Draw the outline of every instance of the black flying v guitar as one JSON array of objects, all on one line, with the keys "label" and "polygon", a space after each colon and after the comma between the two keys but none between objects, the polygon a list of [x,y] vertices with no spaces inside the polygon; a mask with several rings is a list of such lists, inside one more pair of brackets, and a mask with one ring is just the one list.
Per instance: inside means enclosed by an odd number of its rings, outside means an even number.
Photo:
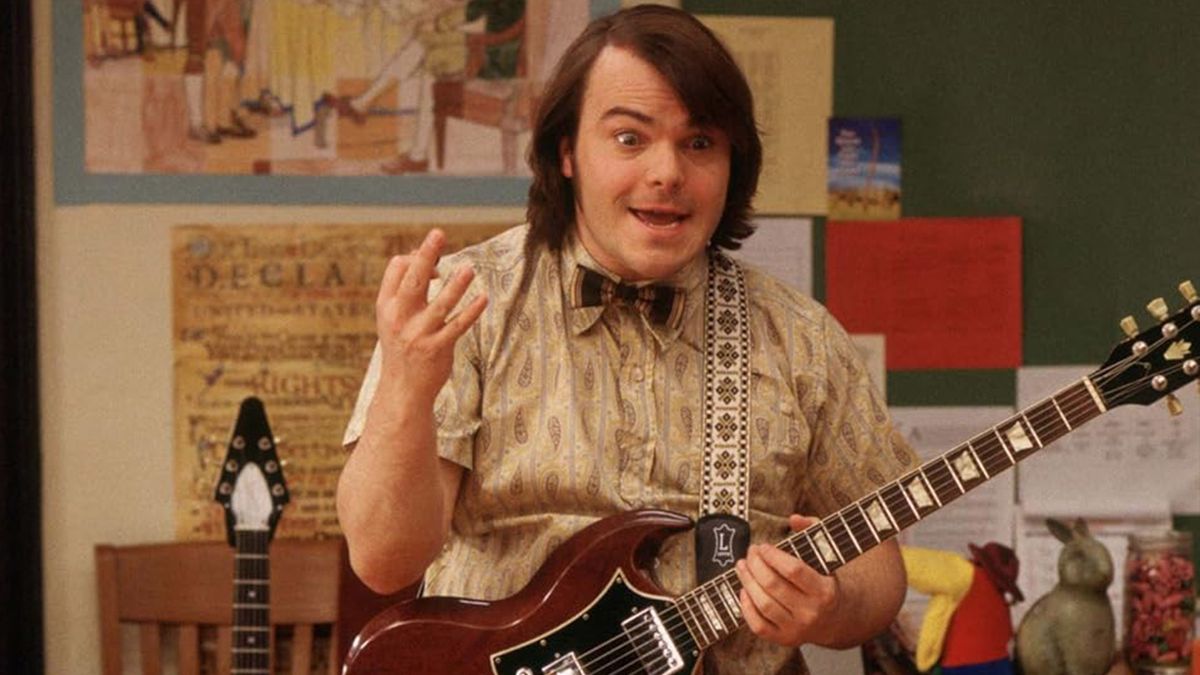
[{"label": "black flying v guitar", "polygon": [[269,544],[284,506],[290,499],[263,404],[258,398],[250,397],[242,401],[214,497],[224,508],[228,542],[235,548],[232,631],[232,675],[271,674],[271,634],[269,618]]},{"label": "black flying v guitar", "polygon": [[[452,673],[464,675],[662,675],[694,672],[704,649],[732,634],[744,624],[738,601],[740,582],[731,570],[676,598],[668,597],[647,573],[664,537],[692,527],[690,518],[665,511],[643,510],[613,516],[588,526],[558,548],[519,594],[494,602],[432,596],[395,605],[372,619],[357,636],[346,662],[345,675]],[[777,544],[818,571],[829,574],[1083,424],[1119,405],[1150,405],[1198,377],[1200,363],[1193,345],[1200,341],[1200,301],[1190,282],[1179,286],[1188,304],[1172,316],[1161,298],[1149,305],[1158,325],[1139,332],[1130,317],[1121,323],[1129,337],[1115,347],[1104,365],[1087,376]],[[1173,413],[1179,405],[1172,395],[1168,400]]]}]

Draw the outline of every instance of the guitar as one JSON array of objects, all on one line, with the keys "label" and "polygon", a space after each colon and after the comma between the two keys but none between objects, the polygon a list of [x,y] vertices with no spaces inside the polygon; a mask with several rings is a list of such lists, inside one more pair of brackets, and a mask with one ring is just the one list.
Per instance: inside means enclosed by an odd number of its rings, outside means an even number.
[{"label": "guitar", "polygon": [[269,619],[269,545],[283,508],[290,498],[262,401],[250,396],[242,401],[215,494],[215,500],[224,507],[227,538],[235,552],[232,633],[232,673],[271,673],[271,633]]},{"label": "guitar", "polygon": [[[556,549],[523,590],[496,603],[446,597],[421,598],[396,605],[373,618],[357,636],[345,663],[344,675],[442,673],[512,675],[665,675],[693,672],[704,650],[738,630],[744,624],[738,601],[741,584],[732,569],[676,598],[668,597],[647,574],[664,537],[691,528],[691,518],[665,511],[638,510],[603,519],[582,530]],[[1149,305],[1159,324],[1139,333],[1131,317],[1121,323],[1129,337],[1117,345],[1103,366],[1087,376],[780,542],[778,546],[822,573],[829,574],[1092,419],[1122,404],[1148,405],[1168,395],[1173,413],[1179,404],[1169,393],[1197,378],[1200,366],[1191,345],[1200,339],[1200,302],[1190,282],[1180,286],[1189,306],[1171,316],[1161,298]]]}]

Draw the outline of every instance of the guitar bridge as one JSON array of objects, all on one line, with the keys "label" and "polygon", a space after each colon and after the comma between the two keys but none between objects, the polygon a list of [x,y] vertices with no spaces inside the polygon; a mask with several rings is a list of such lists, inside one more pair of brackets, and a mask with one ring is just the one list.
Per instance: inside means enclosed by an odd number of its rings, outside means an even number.
[{"label": "guitar bridge", "polygon": [[[576,659],[574,653],[568,653],[542,668],[542,675],[585,675],[585,672]],[[527,671],[529,675],[534,675],[527,669],[518,670],[516,675],[523,675]]]},{"label": "guitar bridge", "polygon": [[622,623],[622,628],[633,650],[646,672],[652,675],[670,675],[683,669],[684,663],[673,640],[663,624],[655,608],[650,607],[636,613]]}]

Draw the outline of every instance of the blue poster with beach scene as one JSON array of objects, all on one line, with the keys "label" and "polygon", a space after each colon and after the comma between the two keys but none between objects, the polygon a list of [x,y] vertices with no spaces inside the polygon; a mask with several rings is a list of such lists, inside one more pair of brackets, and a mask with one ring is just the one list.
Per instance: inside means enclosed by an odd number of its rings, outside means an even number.
[{"label": "blue poster with beach scene", "polygon": [[830,118],[828,148],[828,218],[832,220],[855,220],[896,219],[901,216],[901,121],[897,118]]}]

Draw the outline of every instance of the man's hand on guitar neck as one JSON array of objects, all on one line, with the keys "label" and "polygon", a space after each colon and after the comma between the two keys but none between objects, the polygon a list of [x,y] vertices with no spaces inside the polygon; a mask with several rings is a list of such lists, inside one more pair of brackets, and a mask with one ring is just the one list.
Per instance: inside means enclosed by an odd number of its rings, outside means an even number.
[{"label": "man's hand on guitar neck", "polygon": [[[742,612],[750,629],[759,637],[784,646],[793,647],[808,643],[837,648],[854,646],[883,630],[896,614],[904,595],[905,577],[897,546],[890,540],[863,554],[863,561],[840,569],[834,576],[822,575],[799,559],[770,544],[757,544],[750,547],[745,559],[738,561],[736,571],[743,588],[741,595]],[[788,523],[797,533],[818,520],[793,514]]]}]

